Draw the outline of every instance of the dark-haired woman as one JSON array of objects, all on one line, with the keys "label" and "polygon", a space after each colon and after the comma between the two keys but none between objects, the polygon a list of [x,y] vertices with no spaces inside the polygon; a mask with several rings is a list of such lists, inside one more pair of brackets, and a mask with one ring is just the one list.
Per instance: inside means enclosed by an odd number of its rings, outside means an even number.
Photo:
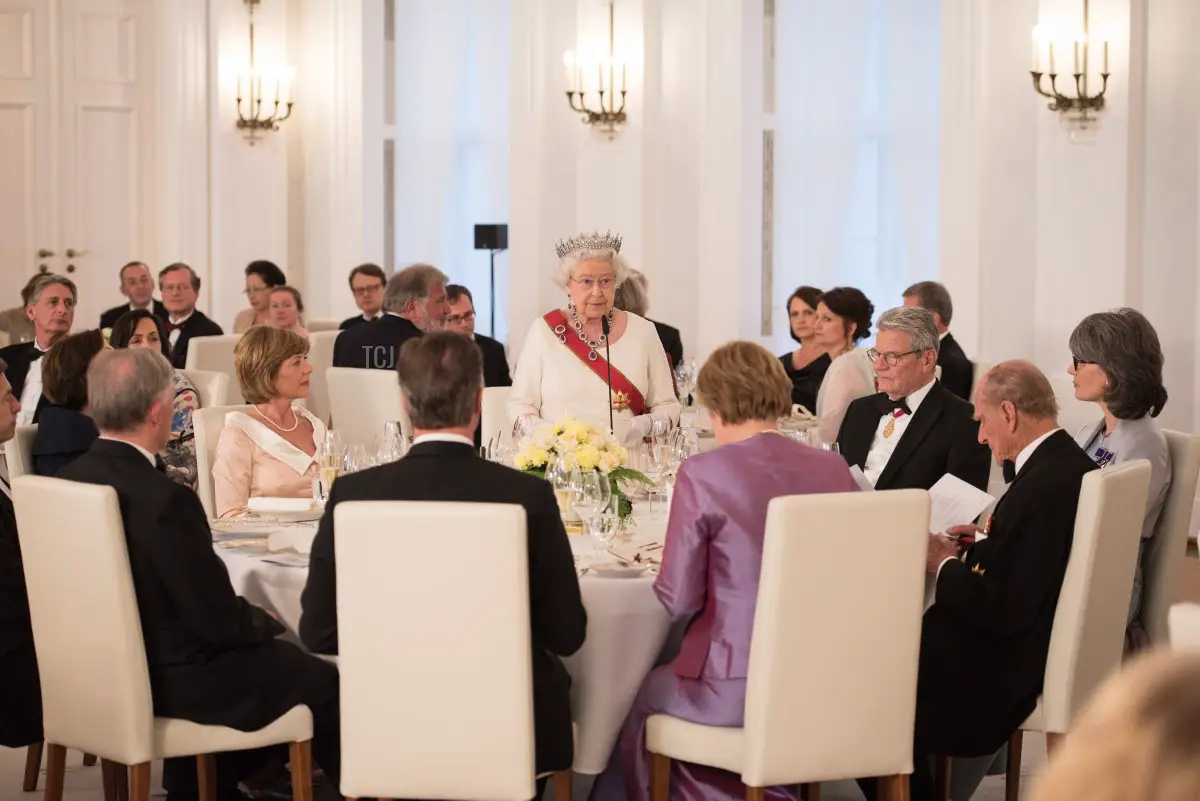
[{"label": "dark-haired woman", "polygon": [[37,431],[31,449],[33,472],[38,475],[54,476],[65,466],[88,450],[99,433],[88,411],[87,369],[92,359],[108,346],[99,329],[92,329],[65,337],[52,345],[43,358],[43,392],[48,402],[40,411]]},{"label": "dark-haired woman", "polygon": [[249,263],[245,269],[245,291],[250,307],[242,310],[235,317],[233,333],[243,333],[254,325],[271,325],[269,307],[271,290],[276,287],[286,285],[287,281],[284,273],[275,263],[265,260],[257,260]]},{"label": "dark-haired woman", "polygon": [[788,312],[791,337],[801,345],[793,351],[780,355],[779,359],[792,383],[792,403],[802,406],[810,412],[815,412],[817,394],[831,362],[829,355],[816,343],[814,331],[816,319],[816,310],[822,295],[821,290],[808,286],[801,286],[795,290],[788,299],[786,306]]},{"label": "dark-haired woman", "polygon": [[816,431],[820,442],[835,443],[846,410],[852,401],[875,392],[875,378],[873,366],[865,351],[855,345],[868,337],[875,307],[859,289],[848,287],[837,287],[826,292],[818,303],[814,332],[815,344],[822,348],[832,360],[819,389],[815,412],[818,418]]},{"label": "dark-haired woman", "polygon": [[1076,438],[1079,445],[1102,467],[1137,459],[1147,459],[1151,466],[1151,478],[1138,562],[1129,612],[1130,635],[1140,639],[1133,626],[1140,610],[1142,587],[1142,561],[1147,542],[1153,534],[1172,478],[1170,461],[1165,437],[1154,420],[1165,406],[1168,396],[1161,377],[1164,359],[1157,333],[1146,317],[1134,309],[1120,308],[1086,316],[1072,332],[1069,345],[1073,360],[1067,372],[1072,376],[1076,399],[1097,403],[1103,415],[1102,419],[1080,431]]}]

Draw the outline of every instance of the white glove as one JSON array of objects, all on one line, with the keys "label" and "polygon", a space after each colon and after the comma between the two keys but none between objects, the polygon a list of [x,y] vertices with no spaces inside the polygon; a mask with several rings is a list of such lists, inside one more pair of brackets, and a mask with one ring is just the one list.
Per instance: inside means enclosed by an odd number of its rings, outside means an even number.
[{"label": "white glove", "polygon": [[653,419],[650,415],[645,414],[631,418],[629,423],[622,436],[621,444],[626,447],[630,447],[643,442],[646,437],[650,435],[652,429]]}]

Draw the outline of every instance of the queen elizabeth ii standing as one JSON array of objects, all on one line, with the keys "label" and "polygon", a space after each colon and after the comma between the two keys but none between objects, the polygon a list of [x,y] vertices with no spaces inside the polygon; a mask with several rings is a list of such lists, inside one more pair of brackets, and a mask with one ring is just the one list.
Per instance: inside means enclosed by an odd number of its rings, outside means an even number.
[{"label": "queen elizabeth ii standing", "polygon": [[[620,255],[621,237],[610,233],[582,234],[558,243],[556,283],[566,291],[566,306],[552,310],[532,324],[518,359],[507,409],[510,422],[526,418],[549,421],[568,415],[605,430],[609,427],[611,401],[614,434],[627,444],[650,434],[655,420],[669,427],[678,422],[680,407],[670,366],[653,322],[613,307],[615,289],[629,274],[628,262]],[[608,388],[611,364],[611,395]]]}]

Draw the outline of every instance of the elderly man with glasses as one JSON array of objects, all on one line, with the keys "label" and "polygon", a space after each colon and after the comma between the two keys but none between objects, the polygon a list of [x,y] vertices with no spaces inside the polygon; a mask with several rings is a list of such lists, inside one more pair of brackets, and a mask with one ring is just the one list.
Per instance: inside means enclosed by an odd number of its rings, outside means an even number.
[{"label": "elderly man with glasses", "polygon": [[867,353],[874,366],[879,393],[854,400],[847,411],[837,438],[840,451],[849,464],[858,466],[876,489],[928,488],[949,473],[980,489],[986,489],[990,471],[988,449],[978,441],[978,425],[973,419],[973,405],[955,396],[935,378],[939,341],[934,316],[925,309],[910,306],[890,309],[879,318],[876,346]]}]

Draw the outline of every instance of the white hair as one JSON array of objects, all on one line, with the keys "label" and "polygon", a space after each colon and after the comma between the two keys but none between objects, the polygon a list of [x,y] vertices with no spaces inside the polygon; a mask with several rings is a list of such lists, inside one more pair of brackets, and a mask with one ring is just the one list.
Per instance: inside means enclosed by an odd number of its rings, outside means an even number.
[{"label": "white hair", "polygon": [[555,284],[561,288],[565,288],[575,267],[582,261],[589,260],[598,260],[608,262],[613,269],[616,286],[620,286],[630,276],[631,268],[626,258],[614,249],[609,248],[598,250],[582,250],[573,252],[559,259],[554,276]]}]

